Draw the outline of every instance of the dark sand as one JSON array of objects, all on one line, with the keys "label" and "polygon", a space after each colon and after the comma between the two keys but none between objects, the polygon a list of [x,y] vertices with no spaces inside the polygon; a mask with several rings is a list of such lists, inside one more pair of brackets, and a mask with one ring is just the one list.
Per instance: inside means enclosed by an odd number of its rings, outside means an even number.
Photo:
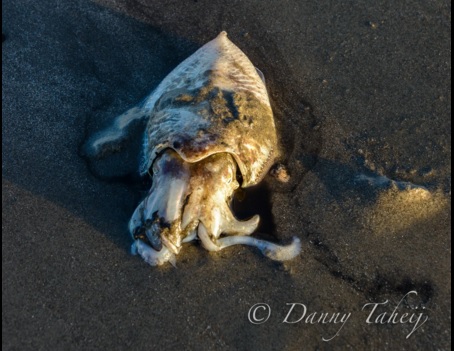
[{"label": "dark sand", "polygon": [[[365,2],[293,1],[181,1],[46,1],[4,0],[3,4],[2,85],[3,138],[2,185],[2,333],[4,350],[219,350],[448,350],[451,344],[450,231],[451,166],[450,1]],[[130,239],[126,229],[127,221],[143,193],[143,187],[128,181],[107,180],[111,175],[126,174],[130,164],[115,160],[89,167],[78,151],[85,138],[146,96],[170,70],[222,30],[237,44],[265,74],[274,108],[291,181],[284,185],[269,177],[243,208],[243,214],[261,212],[265,217],[265,237],[284,242],[296,234],[302,241],[302,254],[295,260],[280,265],[265,258],[255,249],[237,246],[212,255],[198,245],[188,245],[178,257],[178,267],[151,267],[129,253]],[[391,301],[378,312],[390,312],[407,292],[414,290],[419,293],[403,301],[397,313],[422,313],[430,319],[406,340],[412,324],[367,325],[369,309],[361,311],[365,303]],[[321,340],[335,336],[340,324],[282,324],[291,302],[305,303],[309,312],[353,313],[338,335],[328,343]],[[253,325],[248,320],[248,309],[257,302],[269,303],[273,314],[265,325]],[[379,184],[378,175],[427,187],[428,191],[385,183]],[[357,180],[360,173],[372,177],[370,182]]]}]

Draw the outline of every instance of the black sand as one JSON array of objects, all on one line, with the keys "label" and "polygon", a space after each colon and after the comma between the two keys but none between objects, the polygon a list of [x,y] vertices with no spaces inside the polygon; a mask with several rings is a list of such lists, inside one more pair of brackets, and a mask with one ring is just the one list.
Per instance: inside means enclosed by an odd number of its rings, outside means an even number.
[{"label": "black sand", "polygon": [[[290,350],[445,350],[451,347],[450,211],[451,185],[451,63],[451,7],[448,1],[367,2],[293,1],[175,1],[4,1],[3,5],[2,98],[3,125],[2,180],[2,333],[4,350],[171,350],[175,349]],[[302,239],[302,256],[284,264],[276,264],[249,247],[234,247],[213,255],[197,245],[188,245],[178,257],[178,267],[153,268],[129,253],[130,240],[126,224],[144,189],[129,178],[114,180],[111,175],[125,175],[132,164],[116,160],[90,166],[78,153],[84,139],[146,96],[172,68],[223,29],[265,74],[272,100],[291,181],[282,186],[271,177],[238,208],[243,215],[263,213],[265,237],[284,242],[296,234]],[[397,313],[422,313],[430,319],[407,339],[412,324],[367,325],[368,308],[361,310],[365,303],[391,301],[377,313],[391,312],[405,294],[413,290],[418,292],[402,302]],[[340,328],[340,324],[282,323],[292,302],[305,304],[309,312],[353,313],[338,335],[326,343]],[[271,305],[272,313],[266,324],[254,325],[248,321],[249,308],[260,301]],[[379,182],[379,176],[406,183]],[[362,173],[371,178],[370,182],[358,178]],[[292,317],[299,319],[301,308]]]}]

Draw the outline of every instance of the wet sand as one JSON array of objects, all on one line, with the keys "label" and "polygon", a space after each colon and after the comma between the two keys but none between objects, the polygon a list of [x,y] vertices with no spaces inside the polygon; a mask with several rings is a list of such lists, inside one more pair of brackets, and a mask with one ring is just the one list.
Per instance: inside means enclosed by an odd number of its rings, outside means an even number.
[{"label": "wet sand", "polygon": [[[2,305],[3,349],[8,350],[146,350],[150,349],[265,350],[449,350],[451,343],[451,166],[450,3],[439,1],[428,3],[421,1],[364,3],[233,1],[227,5],[220,1],[46,1],[3,1],[2,102],[2,207]],[[291,180],[283,185],[270,176],[242,202],[235,205],[241,217],[259,212],[265,219],[259,237],[286,242],[296,235],[302,239],[302,254],[295,260],[280,264],[268,260],[252,247],[234,247],[212,254],[197,244],[187,245],[178,257],[178,269],[167,266],[155,269],[129,253],[130,240],[127,230],[128,219],[144,193],[145,186],[129,174],[135,163],[134,151],[93,164],[78,155],[85,139],[143,98],[180,62],[223,29],[265,75],[285,156],[281,160],[289,169]],[[318,323],[306,318],[295,324],[284,324],[291,303],[304,304],[309,313],[351,314],[346,323]],[[248,320],[248,312],[255,303],[266,303],[273,309],[267,322],[256,326]],[[375,321],[381,312],[391,313],[398,304],[398,317],[408,312],[407,320]],[[414,326],[409,320],[409,315],[427,317],[428,321],[407,338]],[[287,320],[296,322],[302,315],[303,305],[297,305]],[[373,304],[387,302],[366,323]],[[255,316],[264,318],[262,309]]]}]

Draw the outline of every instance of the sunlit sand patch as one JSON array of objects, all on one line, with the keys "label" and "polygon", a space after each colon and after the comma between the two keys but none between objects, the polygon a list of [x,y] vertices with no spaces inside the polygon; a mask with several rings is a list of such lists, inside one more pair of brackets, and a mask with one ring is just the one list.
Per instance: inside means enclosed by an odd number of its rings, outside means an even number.
[{"label": "sunlit sand patch", "polygon": [[380,194],[376,203],[366,216],[366,220],[369,227],[375,235],[392,235],[401,234],[407,229],[411,228],[420,223],[431,218],[441,211],[448,205],[448,201],[445,195],[440,192],[432,193],[423,187],[410,187],[402,189],[395,185]]},{"label": "sunlit sand patch", "polygon": [[382,175],[369,176],[362,174],[357,177],[357,181],[370,183],[369,184],[376,188],[388,189],[407,190],[415,189],[428,190],[424,186],[418,185],[410,182],[394,180]]}]

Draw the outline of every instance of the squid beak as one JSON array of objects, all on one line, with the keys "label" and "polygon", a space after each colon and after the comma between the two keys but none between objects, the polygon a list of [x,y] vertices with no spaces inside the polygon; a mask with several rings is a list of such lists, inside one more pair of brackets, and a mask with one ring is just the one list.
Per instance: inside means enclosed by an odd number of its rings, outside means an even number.
[{"label": "squid beak", "polygon": [[159,251],[162,249],[162,242],[160,236],[161,231],[160,224],[160,220],[158,216],[158,211],[155,211],[151,219],[147,219],[144,224],[146,229],[146,236],[150,244],[150,245],[154,250]]}]

